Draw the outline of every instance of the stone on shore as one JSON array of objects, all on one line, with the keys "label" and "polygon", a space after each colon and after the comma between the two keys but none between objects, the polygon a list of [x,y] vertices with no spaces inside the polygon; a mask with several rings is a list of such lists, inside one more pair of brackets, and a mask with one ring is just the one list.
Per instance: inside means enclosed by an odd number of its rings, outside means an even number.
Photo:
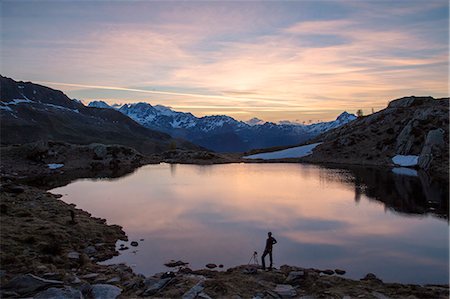
[{"label": "stone on shore", "polygon": [[107,284],[93,284],[91,288],[91,294],[93,298],[94,299],[114,299],[118,297],[121,293],[122,289],[116,286]]},{"label": "stone on shore", "polygon": [[145,291],[143,292],[143,296],[150,296],[155,294],[160,290],[164,288],[169,282],[172,278],[165,278],[155,281],[156,280],[149,278],[151,279],[146,279],[145,283],[146,287]]},{"label": "stone on shore", "polygon": [[297,293],[295,290],[292,286],[293,285],[283,284],[278,284],[274,290],[277,294],[283,298],[289,298],[294,297],[298,294]]},{"label": "stone on shore", "polygon": [[79,253],[75,251],[71,251],[73,252],[69,252],[67,255],[67,258],[72,259],[78,260],[80,257],[80,253]]},{"label": "stone on shore", "polygon": [[286,282],[292,282],[296,281],[305,277],[305,272],[303,271],[293,271],[289,272],[287,279],[286,277]]},{"label": "stone on shore", "polygon": [[60,281],[44,279],[40,277],[30,274],[24,274],[26,275],[21,275],[14,278],[2,287],[5,289],[10,289],[19,294],[23,295],[41,290],[49,287],[54,286],[62,285],[64,282]]},{"label": "stone on shore", "polygon": [[71,287],[66,286],[63,288],[57,288],[53,287],[39,293],[35,296],[32,298],[37,299],[84,299],[82,293],[78,290]]},{"label": "stone on shore", "polygon": [[182,296],[182,299],[195,299],[199,293],[201,293],[204,289],[204,284],[203,286],[204,281],[203,280],[199,282],[187,292]]},{"label": "stone on shore", "polygon": [[211,269],[213,269],[217,267],[217,265],[213,263],[210,263],[206,265],[206,268]]}]

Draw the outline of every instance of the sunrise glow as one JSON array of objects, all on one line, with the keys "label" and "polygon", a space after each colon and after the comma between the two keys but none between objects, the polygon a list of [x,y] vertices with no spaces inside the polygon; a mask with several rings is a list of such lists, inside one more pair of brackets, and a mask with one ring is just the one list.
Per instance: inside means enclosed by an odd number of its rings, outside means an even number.
[{"label": "sunrise glow", "polygon": [[198,116],[210,114],[225,114],[244,120],[255,117],[270,121],[288,120],[333,119],[344,110],[352,112],[362,108],[366,113],[384,108],[389,100],[404,96],[415,95],[448,96],[448,1],[312,1],[268,2],[181,2],[171,1],[115,2],[87,1],[75,2],[1,1],[2,29],[2,74],[21,80],[32,81],[62,90],[71,97],[84,101],[103,100],[109,103],[126,103],[142,101],[169,106],[176,110],[190,112]]}]

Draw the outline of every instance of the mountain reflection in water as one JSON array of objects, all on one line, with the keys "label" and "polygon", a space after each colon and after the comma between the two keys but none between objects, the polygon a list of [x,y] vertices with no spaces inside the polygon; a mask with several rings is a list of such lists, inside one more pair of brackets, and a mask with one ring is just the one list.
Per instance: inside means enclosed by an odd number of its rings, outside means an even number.
[{"label": "mountain reflection in water", "polygon": [[384,280],[411,283],[444,283],[448,282],[448,201],[448,184],[421,176],[415,177],[396,174],[389,170],[361,168],[337,169],[301,164],[231,164],[206,166],[161,164],[145,166],[126,176],[114,180],[81,179],[51,192],[65,194],[62,199],[92,213],[96,217],[106,218],[108,223],[122,225],[130,241],[139,241],[139,246],[126,251],[106,263],[124,262],[134,267],[135,271],[147,275],[167,270],[162,263],[171,259],[189,261],[191,267],[198,269],[209,263],[224,264],[225,268],[247,263],[254,251],[262,252],[268,231],[272,231],[278,242],[274,248],[274,267],[286,264],[318,268],[347,269],[347,277],[360,278],[371,271]]},{"label": "mountain reflection in water", "polygon": [[354,187],[355,201],[359,202],[363,194],[370,200],[376,200],[384,203],[386,208],[401,213],[415,215],[424,215],[429,214],[439,218],[449,219],[449,191],[448,178],[434,178],[425,172],[421,171],[417,172],[417,176],[397,174],[391,171],[385,169],[361,167],[351,167],[346,169],[336,168],[331,171],[331,168],[322,168],[320,175],[322,179],[332,181],[340,182],[348,185]]}]

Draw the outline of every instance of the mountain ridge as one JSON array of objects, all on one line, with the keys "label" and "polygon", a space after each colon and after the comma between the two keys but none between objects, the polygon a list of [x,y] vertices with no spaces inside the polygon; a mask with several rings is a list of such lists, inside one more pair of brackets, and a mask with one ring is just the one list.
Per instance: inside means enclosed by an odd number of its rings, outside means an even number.
[{"label": "mountain ridge", "polygon": [[0,92],[1,140],[1,145],[20,144],[38,141],[58,141],[79,144],[101,143],[106,144],[118,144],[134,148],[145,154],[156,153],[168,150],[174,142],[181,148],[197,149],[200,148],[183,140],[174,140],[170,135],[144,127],[123,114],[115,110],[94,108],[85,106],[78,101],[68,98],[63,92],[30,82],[17,81],[0,75],[1,88]]},{"label": "mountain ridge", "polygon": [[120,107],[113,107],[102,101],[93,101],[87,105],[93,107],[116,109],[144,126],[167,133],[176,137],[181,137],[199,145],[215,151],[244,152],[255,148],[290,145],[305,141],[329,130],[355,120],[356,116],[347,112],[341,113],[334,121],[317,123],[308,125],[293,123],[280,123],[268,122],[255,118],[248,122],[240,121],[226,115],[213,115],[197,117],[190,113],[175,111],[168,107],[160,105],[153,106],[149,103],[143,102],[125,104]]}]

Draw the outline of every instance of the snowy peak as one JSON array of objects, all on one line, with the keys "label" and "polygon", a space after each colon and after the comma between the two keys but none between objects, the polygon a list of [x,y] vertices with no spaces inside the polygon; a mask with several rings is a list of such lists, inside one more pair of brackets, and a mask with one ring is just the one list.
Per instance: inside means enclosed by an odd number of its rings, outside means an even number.
[{"label": "snowy peak", "polygon": [[357,116],[349,113],[345,111],[339,115],[336,120],[342,122],[346,123],[354,120],[358,117]]},{"label": "snowy peak", "polygon": [[113,108],[106,103],[107,102],[101,101],[91,101],[88,105],[88,107],[101,108],[105,108],[110,109]]},{"label": "snowy peak", "polygon": [[266,122],[258,118],[255,117],[247,121],[245,121],[245,123],[251,126],[260,125],[264,124]]}]

